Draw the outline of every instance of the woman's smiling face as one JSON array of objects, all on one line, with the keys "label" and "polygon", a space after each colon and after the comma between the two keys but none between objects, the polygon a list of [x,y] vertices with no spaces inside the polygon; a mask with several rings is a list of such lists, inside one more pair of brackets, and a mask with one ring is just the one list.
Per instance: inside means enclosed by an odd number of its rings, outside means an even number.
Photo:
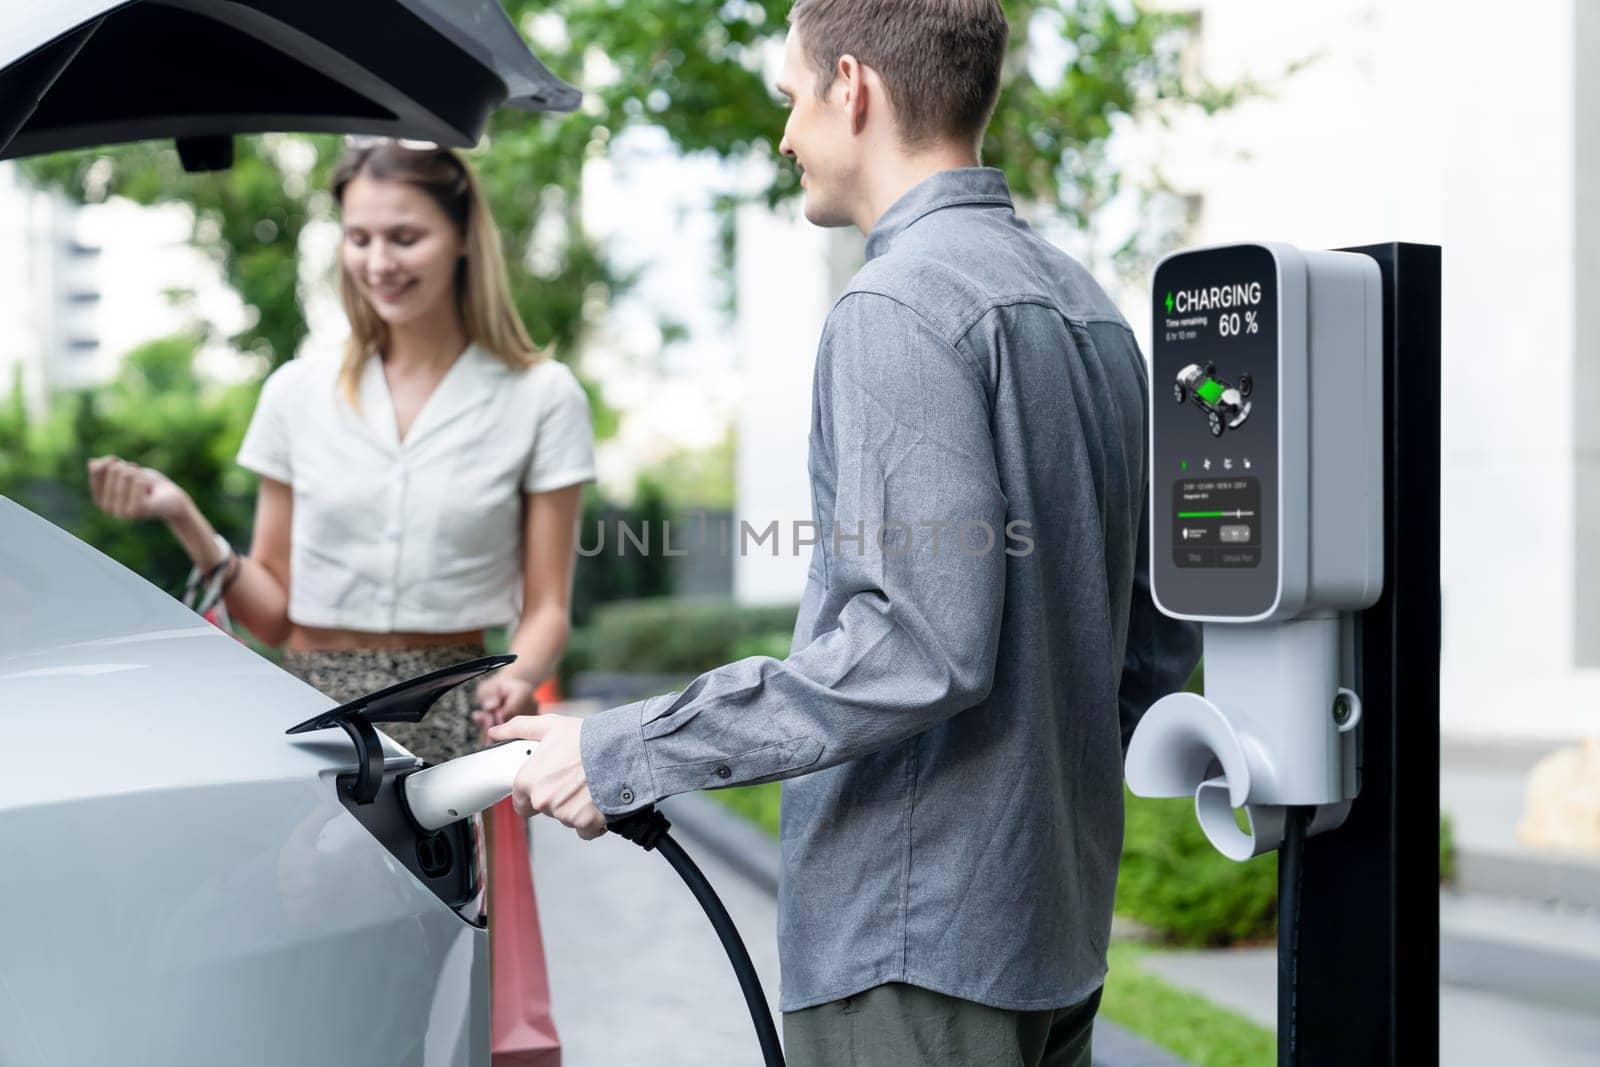
[{"label": "woman's smiling face", "polygon": [[354,285],[388,326],[399,326],[439,313],[441,303],[454,308],[456,269],[465,250],[464,238],[457,227],[428,193],[408,182],[374,179],[364,174],[353,179],[345,189],[341,204],[342,226],[341,263]]}]

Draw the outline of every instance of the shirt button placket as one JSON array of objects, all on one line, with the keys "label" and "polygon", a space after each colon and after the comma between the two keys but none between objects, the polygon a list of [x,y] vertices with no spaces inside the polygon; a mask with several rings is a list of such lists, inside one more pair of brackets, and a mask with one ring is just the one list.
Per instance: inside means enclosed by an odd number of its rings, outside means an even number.
[{"label": "shirt button placket", "polygon": [[389,581],[384,591],[379,605],[386,621],[386,630],[395,631],[399,588],[402,575],[403,521],[407,483],[404,459],[398,459],[395,465],[392,478],[391,504],[385,538],[391,561]]}]

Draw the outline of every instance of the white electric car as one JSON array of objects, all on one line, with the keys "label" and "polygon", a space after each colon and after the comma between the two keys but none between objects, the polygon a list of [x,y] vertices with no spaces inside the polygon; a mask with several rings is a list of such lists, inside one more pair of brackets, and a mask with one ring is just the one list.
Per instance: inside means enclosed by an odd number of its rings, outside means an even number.
[{"label": "white electric car", "polygon": [[[426,832],[403,812],[393,783],[417,762],[387,739],[359,764],[352,738],[334,730],[286,735],[288,729],[330,709],[334,703],[196,616],[172,597],[16,503],[0,497],[0,1063],[8,1067],[349,1065],[353,1067],[475,1067],[489,1062],[488,967],[479,846],[471,819]],[[572,110],[579,96],[533,57],[495,0],[33,0],[0,4],[0,159],[137,139],[172,138],[186,169],[226,169],[235,134],[283,130],[379,134],[472,145],[498,105],[534,111]]]},{"label": "white electric car", "polygon": [[[470,822],[433,836],[408,828],[381,799],[360,809],[347,796],[356,765],[351,742],[338,731],[285,736],[288,729],[334,703],[192,613],[166,593],[10,500],[0,497],[0,1064],[282,1065],[286,1064],[459,1065],[487,1063],[487,951],[477,850]],[[387,776],[417,765],[403,750],[385,741]]]}]

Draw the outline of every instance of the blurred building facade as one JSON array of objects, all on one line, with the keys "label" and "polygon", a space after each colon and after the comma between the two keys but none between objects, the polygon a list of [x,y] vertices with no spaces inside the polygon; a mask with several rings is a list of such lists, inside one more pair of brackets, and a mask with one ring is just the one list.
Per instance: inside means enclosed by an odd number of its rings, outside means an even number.
[{"label": "blurred building facade", "polygon": [[99,345],[95,326],[100,293],[97,284],[99,249],[80,241],[77,234],[79,209],[61,197],[27,188],[10,165],[0,165],[0,295],[0,396],[9,397],[14,382],[20,385],[30,409],[39,410],[53,390],[90,381]]},{"label": "blurred building facade", "polygon": [[[102,384],[114,377],[122,357],[143,342],[208,326],[214,335],[225,337],[243,327],[246,312],[222,278],[219,269],[190,243],[191,223],[187,209],[174,205],[146,209],[124,199],[80,206],[57,194],[29,186],[13,163],[0,163],[0,380],[0,395],[7,396],[18,375],[31,409],[42,409],[52,393]],[[203,373],[231,380],[251,370],[223,345],[212,345],[202,352]]]},{"label": "blurred building facade", "polygon": [[[1259,81],[1267,92],[1216,118],[1192,114],[1119,132],[1114,149],[1134,175],[1160,173],[1194,208],[1189,244],[1273,238],[1316,249],[1400,240],[1444,246],[1443,682],[1445,731],[1454,736],[1562,738],[1600,730],[1600,304],[1586,297],[1600,280],[1600,6],[1583,0],[1532,0],[1513,9],[1429,0],[1332,0],[1313,6],[1247,0],[1165,4],[1200,16],[1190,55],[1194,69],[1216,82]],[[805,462],[813,352],[827,308],[849,275],[839,270],[845,239],[751,209],[739,225],[739,348],[749,395],[739,420],[738,512],[753,525],[810,514]],[[736,590],[747,601],[794,599],[803,586],[808,549],[792,557],[787,542],[776,560],[764,551],[736,559]],[[1123,310],[1147,343],[1148,295],[1122,295]]]}]

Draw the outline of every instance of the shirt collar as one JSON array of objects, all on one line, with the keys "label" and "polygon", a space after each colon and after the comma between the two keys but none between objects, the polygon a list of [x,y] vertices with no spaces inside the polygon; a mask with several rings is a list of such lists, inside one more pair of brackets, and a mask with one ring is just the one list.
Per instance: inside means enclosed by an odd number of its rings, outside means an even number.
[{"label": "shirt collar", "polygon": [[888,251],[895,237],[928,214],[949,207],[965,205],[1012,206],[1012,200],[1003,172],[990,167],[969,167],[941,170],[924,179],[905,193],[886,210],[874,226],[866,244],[866,259],[870,260]]},{"label": "shirt collar", "polygon": [[491,398],[506,376],[507,368],[474,343],[468,346],[451,366],[417,414],[403,443],[399,438],[394,408],[380,359],[376,355],[368,357],[364,366],[359,393],[361,400],[361,421],[389,451],[396,453],[414,447],[425,438]]}]

